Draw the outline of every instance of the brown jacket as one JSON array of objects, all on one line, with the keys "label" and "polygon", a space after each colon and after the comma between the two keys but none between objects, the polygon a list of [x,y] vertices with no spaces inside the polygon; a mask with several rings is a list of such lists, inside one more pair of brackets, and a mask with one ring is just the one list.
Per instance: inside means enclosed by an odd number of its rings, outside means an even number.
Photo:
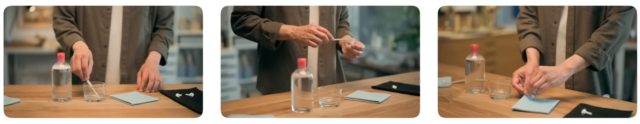
[{"label": "brown jacket", "polygon": [[[307,52],[306,48],[296,42],[276,40],[277,35],[280,28],[283,24],[294,25],[305,25],[309,23],[309,6],[288,6],[284,7],[276,6],[235,6],[231,16],[232,27],[235,34],[258,43],[258,66],[257,89],[264,94],[271,94],[290,90],[290,77],[292,73],[296,68],[296,58],[301,57],[306,57]],[[339,51],[337,42],[323,44],[319,47],[318,76],[318,82],[320,86],[338,82],[342,82],[340,64],[337,59],[338,49]],[[336,37],[341,37],[345,35],[350,35],[349,24],[347,21],[348,15],[346,7],[324,6],[320,8],[320,25],[330,31]]]},{"label": "brown jacket", "polygon": [[[613,83],[613,74],[612,61],[616,52],[620,50],[622,45],[628,40],[630,31],[637,11],[633,7],[627,6],[609,7],[601,6],[574,6],[568,8],[566,39],[566,56],[578,55],[585,59],[589,64],[589,68],[578,72],[568,79],[565,85],[566,88],[596,94],[595,85],[601,85],[604,94],[609,92],[608,84]],[[543,7],[520,7],[520,12],[517,18],[517,29],[519,34],[520,44],[523,59],[526,61],[525,48],[537,48],[541,53],[541,65],[546,65],[550,66],[555,65],[556,36],[563,7],[558,7],[547,6]]]},{"label": "brown jacket", "polygon": [[[121,83],[136,83],[136,74],[147,57],[150,51],[156,51],[162,55],[160,65],[165,65],[168,54],[168,47],[172,44],[173,34],[173,20],[174,12],[173,7],[165,6],[153,6],[149,7],[135,6],[125,6],[123,9],[122,39],[120,68],[121,72]],[[73,52],[71,48],[74,43],[78,41],[84,41],[92,52],[94,64],[91,76],[91,80],[104,81],[106,72],[107,58],[111,16],[111,6],[63,6],[55,8],[53,17],[54,21],[53,25],[54,31],[58,41],[66,51]]]}]

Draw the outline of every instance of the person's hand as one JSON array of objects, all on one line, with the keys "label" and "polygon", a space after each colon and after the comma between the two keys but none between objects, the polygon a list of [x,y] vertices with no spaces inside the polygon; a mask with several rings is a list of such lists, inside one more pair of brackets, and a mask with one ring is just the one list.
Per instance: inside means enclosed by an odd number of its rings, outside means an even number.
[{"label": "person's hand", "polygon": [[529,83],[530,78],[537,73],[537,69],[539,65],[539,61],[540,53],[536,48],[526,48],[525,51],[527,60],[525,65],[516,70],[512,75],[512,86],[521,94],[527,94],[526,85],[528,81]]},{"label": "person's hand", "polygon": [[534,70],[525,80],[524,88],[525,94],[530,94],[535,95],[545,89],[551,87],[564,85],[565,83],[571,76],[579,71],[584,69],[590,65],[580,56],[578,55],[573,55],[567,59],[559,65],[555,66],[541,66]]},{"label": "person's hand", "polygon": [[307,46],[316,47],[323,43],[329,42],[333,39],[333,35],[326,29],[325,28],[318,25],[312,24],[308,24],[310,25],[298,26],[286,25],[282,25],[280,29],[279,36],[282,37],[281,39],[291,40],[304,45]]},{"label": "person's hand", "polygon": [[150,52],[145,62],[141,67],[137,74],[137,90],[141,92],[145,92],[150,93],[155,92],[160,88],[163,83],[163,79],[160,73],[159,68],[159,64],[161,57],[161,56],[158,52],[154,51]]},{"label": "person's hand", "polygon": [[71,68],[74,75],[78,76],[81,80],[85,81],[90,79],[90,76],[92,71],[93,63],[92,52],[84,42],[85,41],[78,41],[72,45],[73,52],[74,52],[71,58]]},{"label": "person's hand", "polygon": [[349,35],[346,35],[342,37],[340,41],[338,41],[338,42],[341,47],[343,54],[349,59],[353,59],[357,57],[363,53],[365,46],[363,43],[358,40],[353,38]]},{"label": "person's hand", "polygon": [[538,64],[531,63],[527,63],[515,71],[514,72],[512,75],[512,86],[521,94],[526,94],[527,89],[526,91],[525,85],[529,78],[527,77],[530,77],[536,73],[537,73]]},{"label": "person's hand", "polygon": [[564,68],[563,66],[540,66],[539,68],[539,72],[533,79],[531,83],[528,88],[540,90],[550,87],[563,85],[571,76],[573,74],[572,70],[568,68]]}]

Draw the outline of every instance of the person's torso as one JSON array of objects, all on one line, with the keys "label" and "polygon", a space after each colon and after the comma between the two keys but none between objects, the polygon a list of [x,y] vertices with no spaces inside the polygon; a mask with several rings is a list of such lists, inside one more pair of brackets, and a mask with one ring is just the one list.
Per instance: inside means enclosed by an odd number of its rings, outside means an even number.
[{"label": "person's torso", "polygon": [[[120,63],[121,76],[120,83],[135,83],[138,70],[145,60],[148,54],[147,52],[152,34],[155,17],[154,10],[156,9],[153,7],[133,6],[125,6],[123,10],[122,39]],[[76,25],[82,34],[81,34],[89,48],[92,51],[94,62],[93,70],[91,76],[91,80],[104,81],[105,79],[107,64],[107,58],[111,16],[111,6],[88,6],[84,7],[77,7],[75,13]]]},{"label": "person's torso", "polygon": [[[278,41],[278,43],[275,50],[258,47],[259,60],[258,61],[259,65],[258,74],[258,89],[266,94],[287,91],[289,90],[291,73],[296,69],[296,59],[300,57],[307,57],[307,47],[292,41]],[[319,46],[318,63],[318,77],[316,77],[320,86],[338,82],[337,62],[337,47],[336,49],[337,42],[333,41],[329,43],[324,43]],[[280,22],[289,25],[298,25],[296,26],[307,25],[309,22],[309,6],[303,6],[271,7],[267,6],[262,8],[261,17],[270,19],[271,21]],[[321,6],[319,13],[320,17],[319,25],[325,28],[335,36],[336,35],[339,19],[339,9],[344,9],[342,8],[329,6]]]},{"label": "person's torso", "polygon": [[[584,44],[591,41],[589,40],[591,36],[603,22],[606,18],[605,11],[606,13],[606,7],[578,6],[570,6],[568,9],[566,27],[566,46],[565,57],[571,57]],[[546,6],[544,7],[538,7],[537,11],[538,23],[541,27],[540,28],[541,41],[544,48],[544,55],[540,56],[542,60],[541,65],[551,66],[555,65],[556,50],[557,44],[556,40],[558,32],[558,28],[562,14],[563,7]],[[603,80],[608,80],[612,81],[614,79],[601,79],[604,78],[611,78],[605,75],[610,75],[612,66],[610,65],[601,71],[594,71],[590,69],[585,69],[575,74],[565,82],[565,87],[568,88],[584,92],[595,93],[595,87],[596,79]]]}]

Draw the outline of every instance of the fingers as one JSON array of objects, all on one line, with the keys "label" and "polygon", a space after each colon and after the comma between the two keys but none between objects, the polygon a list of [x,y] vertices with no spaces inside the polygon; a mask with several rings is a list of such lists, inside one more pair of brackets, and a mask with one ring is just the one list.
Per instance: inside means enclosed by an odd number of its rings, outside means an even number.
[{"label": "fingers", "polygon": [[545,89],[553,85],[551,84],[553,83],[546,83],[542,84],[539,88],[540,89]]},{"label": "fingers", "polygon": [[348,49],[349,48],[343,47],[342,48],[343,53],[345,56],[346,57],[349,59],[352,59],[356,57],[353,53],[353,52]]},{"label": "fingers", "polygon": [[161,86],[163,82],[162,77],[157,67],[153,65],[149,65],[147,62],[147,64],[143,64],[137,75],[137,90],[141,92],[151,93],[153,92],[157,92],[158,90]]},{"label": "fingers", "polygon": [[321,44],[322,42],[322,40],[314,35],[309,35],[307,39],[308,39],[307,45],[314,47],[320,46],[318,45]]},{"label": "fingers", "polygon": [[319,26],[318,25],[316,29],[323,33],[326,37],[327,35],[327,39],[324,41],[331,41],[334,37],[328,30],[323,27]]},{"label": "fingers", "polygon": [[71,62],[72,70],[73,74],[77,76],[81,79],[84,80],[84,73],[82,71],[81,60],[78,58],[79,57],[74,55],[72,58]]},{"label": "fingers", "polygon": [[[347,58],[352,59],[357,57],[361,55],[359,54],[362,54],[364,49],[364,45],[360,42],[355,39],[349,38],[345,39],[342,39],[341,43],[343,53]],[[345,43],[346,42],[348,43]]]},{"label": "fingers", "polygon": [[157,92],[158,88],[159,89],[163,82],[161,77],[159,73],[160,72],[153,72],[149,74],[149,78],[146,87],[145,92],[151,93],[153,92]]},{"label": "fingers", "polygon": [[547,83],[548,78],[547,77],[549,76],[544,75],[542,76],[541,77],[541,78],[532,85],[532,88],[537,89],[539,89],[542,85]]},{"label": "fingers", "polygon": [[512,86],[517,90],[518,90],[519,93],[524,93],[524,88],[523,88],[521,83],[520,85],[520,78],[519,73],[521,72],[517,71],[513,73],[512,76]]},{"label": "fingers", "polygon": [[532,80],[529,82],[532,87],[536,82],[538,82],[545,77],[545,72],[540,70],[536,70],[535,76],[533,76]]},{"label": "fingers", "polygon": [[538,67],[539,72],[540,70],[540,79],[533,84],[533,87],[536,88],[541,88],[542,85],[547,84],[551,81],[551,77],[549,77],[553,74],[551,73],[546,72],[550,69],[544,66],[540,66],[541,67]]},{"label": "fingers", "polygon": [[315,42],[311,40],[305,40],[304,43],[308,46],[314,47],[314,48],[318,46],[319,45]]},{"label": "fingers", "polygon": [[358,51],[364,51],[365,45],[364,47],[364,43],[363,45],[362,42],[355,40],[354,42],[353,40],[352,48]]},{"label": "fingers", "polygon": [[156,78],[157,75],[153,74],[150,73],[149,76],[149,80],[148,78],[147,83],[145,91],[146,92],[150,93],[153,92],[154,88],[153,90],[155,84],[157,83]]},{"label": "fingers", "polygon": [[77,52],[76,50],[71,59],[71,62],[72,72],[82,80],[89,80],[92,70],[93,64],[92,53],[88,50],[78,50]]},{"label": "fingers", "polygon": [[314,32],[313,26],[309,25],[308,26],[300,27],[301,30],[300,30],[296,32],[296,36],[300,38],[297,39],[302,42],[305,45],[313,47],[318,47],[321,42],[322,44],[322,41],[321,36],[316,35],[315,30]]},{"label": "fingers", "polygon": [[138,72],[136,77],[137,79],[136,78],[136,83],[137,85],[136,90],[141,91],[142,91],[143,84],[142,81],[142,75],[141,77],[142,70],[141,70],[139,71]]},{"label": "fingers", "polygon": [[159,75],[157,75],[155,81],[154,85],[153,86],[152,92],[157,92],[161,85],[162,85],[163,81],[161,76]]},{"label": "fingers", "polygon": [[146,92],[144,91],[146,86],[149,85],[148,82],[149,81],[148,78],[149,80],[148,76],[149,76],[145,69],[144,70],[144,66],[140,71],[142,72],[140,78],[142,79],[138,81],[142,82],[141,83],[140,88],[141,91]]},{"label": "fingers", "polygon": [[539,68],[543,73],[544,74],[540,81],[536,82],[534,85],[534,87],[540,89],[552,86],[552,85],[556,85],[555,84],[554,82],[557,76],[555,75],[558,73],[553,73],[553,69],[551,67],[545,66],[540,66]]},{"label": "fingers", "polygon": [[86,70],[87,75],[86,79],[88,80],[90,79],[93,67],[93,60],[91,55],[89,59],[88,57],[88,63],[89,63]]},{"label": "fingers", "polygon": [[88,71],[89,69],[89,58],[88,60],[87,56],[81,56],[81,66],[83,77],[84,77],[83,80],[88,80],[89,78],[88,79],[90,72]]},{"label": "fingers", "polygon": [[313,30],[312,31],[314,35],[322,40],[321,42],[324,42],[329,41],[333,38],[328,36],[331,34],[328,34],[325,32],[321,30],[326,30],[321,27],[315,27],[311,29]]},{"label": "fingers", "polygon": [[529,72],[525,77],[525,81],[523,85],[524,85],[525,94],[529,94],[528,90],[529,91],[530,91],[532,86],[532,83],[538,80],[537,78],[539,71],[537,69],[533,69],[535,70],[529,71]]},{"label": "fingers", "polygon": [[363,53],[363,50],[361,49],[356,48],[358,47],[352,47],[352,51],[356,57]]},{"label": "fingers", "polygon": [[308,46],[317,47],[322,43],[331,41],[333,38],[333,36],[329,31],[322,27],[317,25],[311,24],[309,25],[308,25],[301,27],[304,30],[300,30],[299,34],[300,38],[299,40],[302,40],[304,44],[305,44]]},{"label": "fingers", "polygon": [[360,53],[360,52],[350,48],[351,47],[347,47],[346,44],[342,47],[343,55],[344,53],[345,57],[347,57],[349,59],[353,59],[357,57]]}]

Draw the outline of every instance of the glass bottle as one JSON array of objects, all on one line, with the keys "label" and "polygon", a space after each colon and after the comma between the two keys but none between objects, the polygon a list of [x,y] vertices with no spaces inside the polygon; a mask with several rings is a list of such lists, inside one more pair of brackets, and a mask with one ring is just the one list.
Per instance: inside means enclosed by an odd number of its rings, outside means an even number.
[{"label": "glass bottle", "polygon": [[305,113],[310,112],[313,107],[314,99],[314,93],[317,87],[317,84],[313,82],[313,74],[307,70],[307,62],[305,58],[297,58],[297,69],[292,73],[291,78],[291,111],[299,113]]},{"label": "glass bottle", "polygon": [[51,73],[52,96],[53,101],[58,102],[66,102],[70,100],[72,96],[71,69],[70,65],[65,62],[65,54],[61,52],[57,52],[57,62],[52,66]]},{"label": "glass bottle", "polygon": [[465,62],[465,79],[466,91],[470,93],[475,94],[483,92],[486,79],[485,76],[485,58],[478,52],[479,48],[478,44],[474,43],[471,46],[471,53],[466,57]]}]

